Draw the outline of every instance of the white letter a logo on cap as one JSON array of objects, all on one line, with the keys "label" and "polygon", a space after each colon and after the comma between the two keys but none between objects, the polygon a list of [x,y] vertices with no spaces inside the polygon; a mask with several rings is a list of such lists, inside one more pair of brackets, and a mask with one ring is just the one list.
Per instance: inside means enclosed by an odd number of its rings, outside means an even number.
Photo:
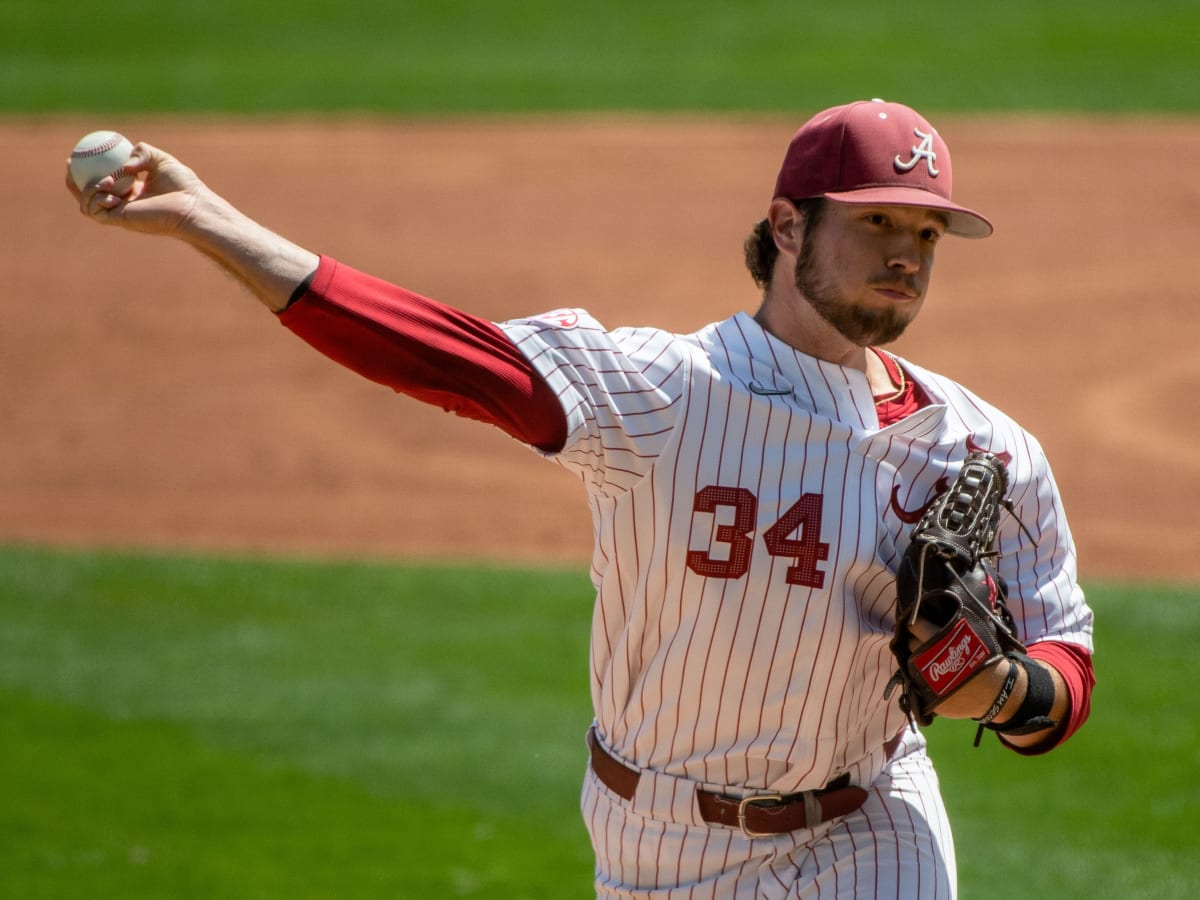
[{"label": "white letter a logo on cap", "polygon": [[935,167],[936,159],[936,153],[933,148],[933,133],[923,133],[918,129],[914,129],[914,134],[922,140],[919,145],[911,148],[912,156],[909,160],[903,162],[898,154],[894,159],[894,164],[899,171],[911,171],[924,158],[929,175],[936,178],[940,171]]}]

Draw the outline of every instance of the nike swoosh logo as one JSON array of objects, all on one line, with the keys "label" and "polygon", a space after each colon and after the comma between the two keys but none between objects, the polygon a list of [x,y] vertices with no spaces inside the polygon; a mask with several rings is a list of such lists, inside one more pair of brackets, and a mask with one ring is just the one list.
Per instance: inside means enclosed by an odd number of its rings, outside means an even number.
[{"label": "nike swoosh logo", "polygon": [[792,394],[794,390],[791,386],[784,388],[765,387],[753,380],[747,383],[750,391],[755,394],[761,396],[786,396]]}]

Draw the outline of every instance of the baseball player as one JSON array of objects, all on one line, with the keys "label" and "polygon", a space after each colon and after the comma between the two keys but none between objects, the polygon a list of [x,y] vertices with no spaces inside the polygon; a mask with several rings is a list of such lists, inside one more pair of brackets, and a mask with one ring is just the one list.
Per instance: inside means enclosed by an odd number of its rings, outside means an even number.
[{"label": "baseball player", "polygon": [[900,335],[922,308],[938,244],[947,234],[980,239],[993,230],[986,217],[952,201],[950,152],[925,118],[901,104],[864,100],[823,111],[802,126],[788,146],[765,217],[745,243],[746,262],[763,295],[760,307],[682,335],[651,328],[607,328],[582,309],[564,309],[501,324],[490,323],[299,247],[248,219],[164,151],[139,143],[129,167],[140,179],[130,196],[113,196],[111,178],[72,193],[95,221],[181,238],[235,274],[295,335],[366,377],[461,415],[490,422],[581,478],[596,532],[591,572],[596,592],[590,666],[594,712],[581,806],[596,854],[596,895],[616,897],[954,897],[955,851],[936,776],[910,707],[888,689],[897,669],[894,639],[919,649],[942,624],[895,614],[898,572],[915,525],[972,458],[1004,461],[1009,510],[995,528],[991,601],[1007,599],[1019,651],[959,666],[968,641],[948,645],[929,676],[970,671],[953,693],[935,699],[937,716],[978,719],[1018,754],[1042,754],[1066,740],[1088,717],[1092,684],[1092,616],[1076,579],[1074,546],[1055,481],[1039,443],[1012,419],[955,382],[880,348]]}]

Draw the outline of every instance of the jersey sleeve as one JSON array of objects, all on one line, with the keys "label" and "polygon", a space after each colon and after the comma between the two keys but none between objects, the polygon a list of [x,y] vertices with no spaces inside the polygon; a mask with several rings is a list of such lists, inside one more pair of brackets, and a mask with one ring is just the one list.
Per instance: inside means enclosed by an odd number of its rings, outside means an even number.
[{"label": "jersey sleeve", "polygon": [[566,437],[566,419],[556,396],[528,360],[497,325],[363,273],[323,256],[308,289],[278,317],[284,326],[325,355],[366,378],[455,414],[495,425],[519,441],[548,452],[560,449]]},{"label": "jersey sleeve", "polygon": [[1010,465],[1012,510],[1002,521],[999,546],[999,567],[1009,586],[1009,601],[1021,631],[1019,635],[1026,644],[1049,640],[1072,643],[1092,652],[1093,615],[1078,582],[1075,544],[1052,471],[1038,443],[1029,434],[1023,434],[1024,449]]},{"label": "jersey sleeve", "polygon": [[580,475],[588,489],[603,495],[626,491],[647,473],[678,420],[694,348],[678,336],[651,327],[608,330],[583,310],[565,309],[530,318],[503,323],[501,327],[549,386],[565,412],[567,436],[556,461]]},{"label": "jersey sleeve", "polygon": [[[1001,572],[1009,582],[1009,601],[1030,656],[1052,666],[1063,677],[1071,703],[1067,722],[1043,743],[1025,749],[1009,745],[1014,751],[1026,755],[1045,753],[1064,742],[1082,726],[1090,712],[1090,699],[1095,680],[1093,665],[1093,613],[1077,580],[1075,548],[1055,479],[1039,444],[1028,434],[1023,435],[1027,453],[1009,469],[1015,476],[1010,495],[1014,501],[1013,519],[1003,531],[1008,537],[1001,542]],[[1023,534],[1022,524],[1034,537]]]}]

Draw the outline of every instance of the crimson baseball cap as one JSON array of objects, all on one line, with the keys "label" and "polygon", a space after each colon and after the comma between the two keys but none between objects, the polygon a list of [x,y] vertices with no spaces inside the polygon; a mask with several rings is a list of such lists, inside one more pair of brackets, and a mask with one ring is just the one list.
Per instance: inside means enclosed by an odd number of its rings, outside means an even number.
[{"label": "crimson baseball cap", "polygon": [[877,100],[853,102],[820,112],[801,127],[792,138],[777,179],[774,197],[796,200],[821,197],[848,204],[882,204],[923,207],[940,210],[948,214],[948,233],[978,239],[992,234],[993,226],[983,215],[951,201],[952,171],[948,148],[941,136],[920,114],[905,105]]}]

